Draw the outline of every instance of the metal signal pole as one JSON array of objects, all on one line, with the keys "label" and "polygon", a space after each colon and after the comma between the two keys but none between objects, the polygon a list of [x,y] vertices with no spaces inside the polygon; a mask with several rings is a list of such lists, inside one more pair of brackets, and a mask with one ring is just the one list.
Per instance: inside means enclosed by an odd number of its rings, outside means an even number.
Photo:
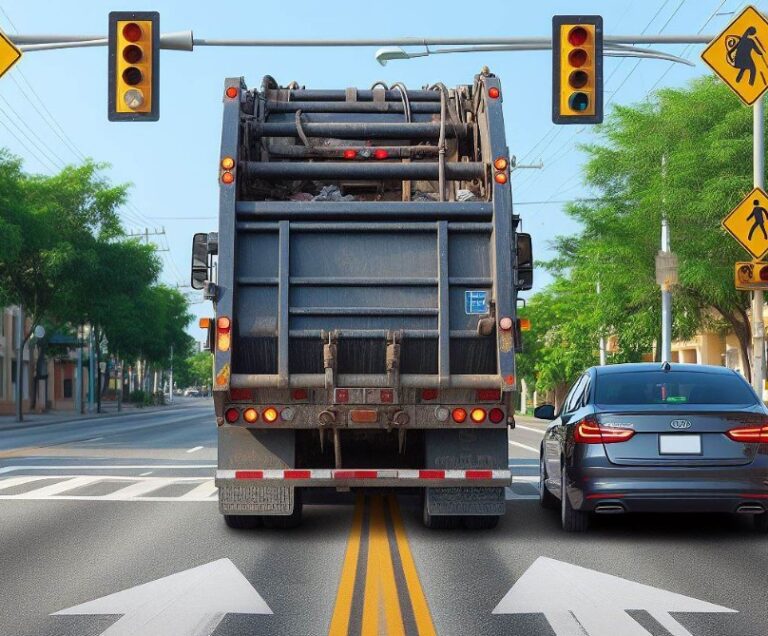
[{"label": "metal signal pole", "polygon": [[[752,375],[753,387],[762,400],[764,387],[765,371],[765,357],[764,353],[765,341],[765,328],[763,320],[764,296],[763,290],[754,290],[753,295],[753,368]],[[764,102],[762,96],[753,104],[753,174],[754,186],[763,189],[765,185],[764,172]]]}]

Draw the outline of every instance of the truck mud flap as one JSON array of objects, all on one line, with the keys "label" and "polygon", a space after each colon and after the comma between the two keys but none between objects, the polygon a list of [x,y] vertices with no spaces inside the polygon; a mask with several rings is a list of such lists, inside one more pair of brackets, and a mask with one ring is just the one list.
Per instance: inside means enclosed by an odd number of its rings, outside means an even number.
[{"label": "truck mud flap", "polygon": [[[427,468],[452,470],[459,469],[489,469],[493,470],[508,469],[508,438],[506,429],[461,429],[459,430],[431,430],[426,432],[425,443],[425,455]],[[428,513],[434,515],[504,515],[506,506],[504,487],[457,487],[435,488],[426,488],[426,505]]]},{"label": "truck mud flap", "polygon": [[289,486],[266,486],[254,484],[250,481],[241,483],[227,483],[219,485],[219,509],[222,514],[257,515],[292,515],[294,504],[294,488]]}]

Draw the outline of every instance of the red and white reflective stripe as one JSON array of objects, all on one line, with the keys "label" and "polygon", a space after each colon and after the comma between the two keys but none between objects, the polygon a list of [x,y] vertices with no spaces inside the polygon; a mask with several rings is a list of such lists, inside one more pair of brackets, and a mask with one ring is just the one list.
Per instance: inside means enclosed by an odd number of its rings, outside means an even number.
[{"label": "red and white reflective stripe", "polygon": [[460,470],[425,469],[290,469],[280,470],[276,469],[250,470],[217,470],[216,479],[257,480],[359,480],[398,479],[418,481],[425,480],[433,481],[440,480],[511,480],[511,471],[507,470],[476,469]]}]

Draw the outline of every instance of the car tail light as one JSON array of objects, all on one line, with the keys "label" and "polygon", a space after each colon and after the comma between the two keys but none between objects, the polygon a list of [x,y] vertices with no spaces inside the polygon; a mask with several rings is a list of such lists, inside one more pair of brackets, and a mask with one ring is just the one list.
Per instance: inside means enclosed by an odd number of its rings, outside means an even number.
[{"label": "car tail light", "polygon": [[478,424],[483,422],[486,418],[486,413],[485,409],[479,408],[473,408],[470,413],[470,417],[473,422]]},{"label": "car tail light", "polygon": [[219,316],[216,323],[217,329],[217,348],[221,351],[228,351],[231,343],[231,321],[229,317],[225,316]]},{"label": "car tail light", "polygon": [[588,444],[611,443],[622,442],[629,440],[636,432],[631,429],[606,427],[601,427],[596,420],[589,418],[585,418],[579,422],[574,430],[574,442]]},{"label": "car tail light", "polygon": [[292,400],[304,400],[308,399],[308,393],[307,389],[294,389],[292,392]]},{"label": "car tail light", "polygon": [[498,408],[494,408],[489,411],[488,417],[492,423],[500,423],[504,418],[504,413],[502,409]]},{"label": "car tail light", "polygon": [[243,418],[246,422],[251,423],[255,423],[258,419],[258,411],[254,408],[250,407],[245,409],[243,413]]},{"label": "car tail light", "polygon": [[232,423],[236,422],[239,418],[239,411],[235,408],[230,408],[225,411],[225,418],[227,422]]},{"label": "car tail light", "polygon": [[476,391],[476,398],[478,401],[482,401],[499,402],[501,399],[501,393],[500,389],[481,389]]},{"label": "car tail light", "polygon": [[466,420],[467,416],[467,411],[463,408],[455,408],[452,412],[452,417],[454,421],[458,423],[462,423]]},{"label": "car tail light", "polygon": [[746,427],[739,427],[731,429],[726,432],[726,435],[731,439],[738,442],[751,443],[768,443],[768,426],[750,426]]},{"label": "car tail light", "polygon": [[234,388],[230,390],[230,399],[233,401],[248,401],[253,399],[253,394],[251,389],[243,388]]},{"label": "car tail light", "polygon": [[427,401],[437,399],[438,395],[438,389],[422,389],[421,396],[422,400]]},{"label": "car tail light", "polygon": [[275,407],[269,407],[263,410],[262,416],[265,422],[272,423],[276,421],[279,415],[279,413]]}]

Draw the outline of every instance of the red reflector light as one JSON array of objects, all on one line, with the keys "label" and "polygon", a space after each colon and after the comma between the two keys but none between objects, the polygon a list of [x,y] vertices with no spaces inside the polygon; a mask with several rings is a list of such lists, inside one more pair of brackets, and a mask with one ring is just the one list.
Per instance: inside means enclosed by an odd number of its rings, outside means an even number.
[{"label": "red reflector light", "polygon": [[379,473],[375,470],[335,470],[333,473],[334,478],[341,479],[376,479]]},{"label": "red reflector light", "polygon": [[263,479],[263,471],[259,470],[243,470],[235,472],[235,479]]},{"label": "red reflector light", "polygon": [[226,89],[225,93],[228,98],[232,99],[236,98],[239,94],[239,90],[236,86],[231,86]]},{"label": "red reflector light", "polygon": [[122,31],[123,37],[130,42],[135,42],[139,41],[142,35],[142,29],[136,22],[130,22],[125,24]]},{"label": "red reflector light", "polygon": [[574,431],[574,442],[578,443],[593,444],[623,442],[628,440],[635,434],[635,430],[620,428],[600,427],[596,421],[585,417],[577,426]]},{"label": "red reflector light", "polygon": [[375,159],[380,160],[387,159],[389,156],[388,151],[382,148],[379,148],[374,151],[373,155]]},{"label": "red reflector light", "polygon": [[760,427],[740,427],[731,429],[726,432],[726,435],[731,439],[738,442],[749,443],[768,443],[768,426],[764,426]]},{"label": "red reflector light", "polygon": [[479,401],[490,401],[497,402],[501,400],[501,389],[481,389],[476,391],[476,399]]},{"label": "red reflector light", "polygon": [[504,418],[504,413],[502,409],[494,408],[489,411],[489,418],[492,423],[500,423]]},{"label": "red reflector light", "polygon": [[475,408],[471,410],[470,416],[471,420],[475,423],[482,423],[486,418],[486,411],[481,408]]},{"label": "red reflector light", "polygon": [[234,408],[228,408],[225,413],[225,418],[229,423],[233,423],[239,419],[239,411]]},{"label": "red reflector light", "polygon": [[466,479],[492,479],[492,470],[466,470]]},{"label": "red reflector light", "polygon": [[380,401],[383,403],[392,403],[394,399],[393,389],[382,389],[380,392]]},{"label": "red reflector light", "polygon": [[275,407],[269,407],[263,410],[262,416],[265,422],[272,423],[276,421],[279,415],[279,413]]},{"label": "red reflector light", "polygon": [[376,410],[366,409],[355,409],[350,411],[350,418],[352,422],[359,423],[376,423],[378,420],[378,414]]},{"label": "red reflector light", "polygon": [[586,499],[619,499],[625,497],[625,494],[621,493],[596,493],[592,494],[586,495]]},{"label": "red reflector light", "polygon": [[427,469],[425,470],[419,470],[419,479],[445,479],[445,470],[433,470]]},{"label": "red reflector light", "polygon": [[427,401],[433,400],[437,399],[438,395],[438,389],[422,389],[421,396],[422,400]]},{"label": "red reflector light", "polygon": [[495,99],[499,98],[500,94],[500,90],[496,87],[492,87],[488,89],[488,94],[490,98]]},{"label": "red reflector light", "polygon": [[568,37],[568,41],[571,45],[575,46],[579,46],[583,45],[586,41],[588,37],[587,30],[580,26],[576,26],[569,31]]},{"label": "red reflector light", "polygon": [[230,390],[230,399],[234,401],[248,401],[252,399],[253,395],[251,389],[241,388],[234,388]]},{"label": "red reflector light", "polygon": [[308,391],[305,389],[294,389],[292,392],[292,400],[304,400],[308,399]]},{"label": "red reflector light", "polygon": [[347,149],[343,151],[343,158],[348,160],[355,159],[357,156],[357,151],[353,149]]},{"label": "red reflector light", "polygon": [[311,475],[310,470],[284,470],[284,479],[309,479]]},{"label": "red reflector light", "polygon": [[466,420],[467,416],[467,411],[462,408],[455,408],[452,412],[452,417],[454,421],[458,423],[462,423]]},{"label": "red reflector light", "polygon": [[335,402],[340,403],[347,403],[349,400],[349,394],[348,389],[335,389]]}]

